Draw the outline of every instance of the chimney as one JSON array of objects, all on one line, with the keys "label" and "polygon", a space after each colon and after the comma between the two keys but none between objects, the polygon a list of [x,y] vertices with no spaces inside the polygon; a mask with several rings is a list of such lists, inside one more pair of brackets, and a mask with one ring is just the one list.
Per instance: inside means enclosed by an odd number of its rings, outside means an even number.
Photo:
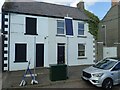
[{"label": "chimney", "polygon": [[82,0],[77,4],[77,8],[81,10],[84,10],[84,1]]},{"label": "chimney", "polygon": [[111,6],[114,6],[118,4],[119,0],[111,0]]}]

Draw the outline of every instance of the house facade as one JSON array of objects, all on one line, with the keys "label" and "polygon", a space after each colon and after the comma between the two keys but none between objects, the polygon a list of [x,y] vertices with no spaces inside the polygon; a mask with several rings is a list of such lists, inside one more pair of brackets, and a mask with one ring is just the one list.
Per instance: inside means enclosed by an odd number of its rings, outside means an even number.
[{"label": "house facade", "polygon": [[119,26],[120,22],[120,5],[118,1],[117,3],[117,0],[116,1],[115,3],[115,0],[112,0],[111,4],[111,8],[110,9],[105,16],[101,21],[99,25],[98,38],[98,44],[97,42],[98,48],[98,60],[108,57],[120,57],[120,24]]},{"label": "house facade", "polygon": [[[30,61],[30,67],[31,69],[35,67],[49,67],[51,63],[52,64],[66,64],[70,66],[92,64],[94,63],[95,55],[95,50],[94,46],[95,44],[93,43],[94,39],[92,35],[87,31],[89,31],[87,22],[88,18],[82,11],[77,8],[70,7],[66,6],[47,3],[39,2],[28,2],[30,3],[24,2],[5,2],[2,8],[2,34],[3,32],[2,40],[2,49],[3,55],[2,53],[3,60],[2,58],[3,64],[3,70],[6,71],[25,70],[28,64],[28,61]],[[68,25],[68,31],[67,28],[67,23]],[[68,19],[68,21],[65,20]],[[69,30],[71,29],[72,31]]]}]

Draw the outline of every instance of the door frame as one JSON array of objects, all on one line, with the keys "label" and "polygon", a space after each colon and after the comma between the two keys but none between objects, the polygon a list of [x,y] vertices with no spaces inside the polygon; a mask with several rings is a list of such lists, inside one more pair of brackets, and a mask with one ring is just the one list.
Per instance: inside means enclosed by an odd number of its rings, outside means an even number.
[{"label": "door frame", "polygon": [[44,58],[45,54],[45,49],[44,45],[45,47],[44,43],[36,43],[36,60],[35,65],[36,63],[36,68],[38,68],[37,63],[37,45],[43,45],[43,66],[38,66],[40,67],[44,67],[45,61],[45,56]]},{"label": "door frame", "polygon": [[65,43],[57,43],[57,64],[59,64],[58,61],[58,46],[64,46],[64,65],[66,62],[66,47]]}]

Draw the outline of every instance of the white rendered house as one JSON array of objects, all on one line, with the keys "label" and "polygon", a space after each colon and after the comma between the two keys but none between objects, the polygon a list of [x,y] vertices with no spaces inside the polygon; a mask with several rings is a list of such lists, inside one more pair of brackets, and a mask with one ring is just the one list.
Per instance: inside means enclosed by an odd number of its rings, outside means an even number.
[{"label": "white rendered house", "polygon": [[[95,59],[95,48],[94,39],[92,35],[87,31],[89,31],[88,24],[87,22],[88,18],[84,13],[84,12],[77,8],[73,7],[66,6],[39,2],[5,2],[2,8],[2,33],[4,34],[2,38],[2,43],[3,47],[2,52],[3,52],[2,56],[3,64],[3,70],[6,71],[22,70],[26,69],[29,59],[31,63],[30,68],[39,67],[49,67],[50,64],[66,64],[70,66],[81,65],[93,64]],[[68,21],[65,20],[68,19]]]}]

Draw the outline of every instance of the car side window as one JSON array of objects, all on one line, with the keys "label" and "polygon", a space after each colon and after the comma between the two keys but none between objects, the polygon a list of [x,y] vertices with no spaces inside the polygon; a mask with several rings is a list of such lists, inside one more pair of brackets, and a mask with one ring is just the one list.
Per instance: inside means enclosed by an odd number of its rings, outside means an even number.
[{"label": "car side window", "polygon": [[113,69],[112,71],[115,71],[120,70],[120,61]]}]

